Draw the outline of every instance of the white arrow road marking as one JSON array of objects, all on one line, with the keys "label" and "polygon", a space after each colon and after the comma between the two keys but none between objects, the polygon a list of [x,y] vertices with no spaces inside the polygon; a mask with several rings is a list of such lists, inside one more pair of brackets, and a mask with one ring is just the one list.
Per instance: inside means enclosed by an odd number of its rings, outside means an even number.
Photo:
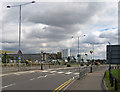
[{"label": "white arrow road marking", "polygon": [[44,78],[48,76],[49,75],[44,75],[46,76],[41,76],[37,77],[37,79],[42,78]]},{"label": "white arrow road marking", "polygon": [[43,76],[46,77],[47,77],[47,75]]},{"label": "white arrow road marking", "polygon": [[16,85],[16,83],[15,83],[2,87],[2,89],[12,86]]}]

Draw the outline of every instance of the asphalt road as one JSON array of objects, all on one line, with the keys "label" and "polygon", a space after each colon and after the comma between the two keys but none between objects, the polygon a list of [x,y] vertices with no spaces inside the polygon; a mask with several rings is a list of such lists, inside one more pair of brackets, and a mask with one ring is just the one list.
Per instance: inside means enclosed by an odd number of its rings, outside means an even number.
[{"label": "asphalt road", "polygon": [[[75,79],[73,78],[79,75],[78,68],[64,68],[62,69],[56,69],[40,70],[27,71],[23,72],[18,72],[5,75],[2,76],[2,90],[54,90],[62,84],[66,82],[67,81],[68,81],[67,83],[67,84],[66,85],[70,83],[68,83],[69,81],[67,80],[72,79],[70,78]],[[62,89],[64,88],[63,86]],[[70,81],[71,83],[71,80]]]}]

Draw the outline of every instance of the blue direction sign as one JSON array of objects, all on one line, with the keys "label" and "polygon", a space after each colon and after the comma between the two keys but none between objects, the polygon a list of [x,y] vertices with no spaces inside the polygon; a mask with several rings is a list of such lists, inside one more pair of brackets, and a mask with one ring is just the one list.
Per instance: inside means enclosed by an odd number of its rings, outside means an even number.
[{"label": "blue direction sign", "polygon": [[20,60],[20,57],[17,57],[18,60]]}]

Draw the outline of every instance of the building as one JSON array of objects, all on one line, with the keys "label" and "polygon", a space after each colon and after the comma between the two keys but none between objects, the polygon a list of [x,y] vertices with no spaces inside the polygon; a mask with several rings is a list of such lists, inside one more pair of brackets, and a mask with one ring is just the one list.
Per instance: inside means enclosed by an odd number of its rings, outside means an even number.
[{"label": "building", "polygon": [[[107,51],[106,56],[107,62],[108,64],[110,60],[111,62],[111,64],[120,64],[120,45],[107,45],[107,48],[106,53]],[[110,54],[110,52],[111,52],[111,53]]]},{"label": "building", "polygon": [[62,53],[61,52],[57,52],[57,59],[62,59]]},{"label": "building", "polygon": [[[39,53],[35,54],[22,54],[21,58],[24,62],[24,60],[29,60],[35,62],[36,60],[39,61],[43,61],[48,62],[48,61],[53,59],[57,59],[57,54],[53,53],[52,54],[46,53]],[[8,57],[9,55],[11,60],[16,60],[18,56],[18,54],[8,54]]]},{"label": "building", "polygon": [[62,58],[68,58],[66,57],[70,56],[70,49],[66,48],[68,49],[63,49],[62,52]]}]

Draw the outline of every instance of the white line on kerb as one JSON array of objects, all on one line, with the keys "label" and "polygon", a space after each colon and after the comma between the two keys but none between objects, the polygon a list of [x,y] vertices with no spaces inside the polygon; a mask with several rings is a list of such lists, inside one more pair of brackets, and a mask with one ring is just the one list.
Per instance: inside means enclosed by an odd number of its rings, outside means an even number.
[{"label": "white line on kerb", "polygon": [[2,87],[2,89],[15,85],[17,84],[15,83]]}]

